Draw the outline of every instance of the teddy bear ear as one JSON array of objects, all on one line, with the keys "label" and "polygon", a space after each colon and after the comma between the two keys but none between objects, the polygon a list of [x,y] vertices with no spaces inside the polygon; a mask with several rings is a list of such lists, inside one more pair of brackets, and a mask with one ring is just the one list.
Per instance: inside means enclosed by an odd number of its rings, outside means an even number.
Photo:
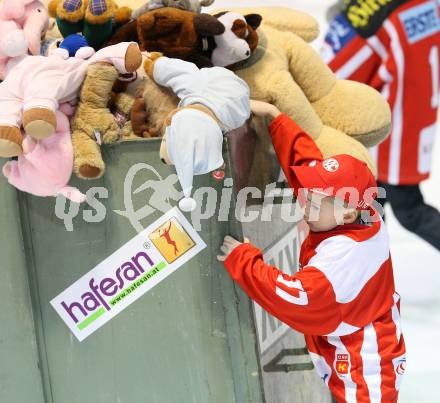
[{"label": "teddy bear ear", "polygon": [[258,14],[248,14],[244,16],[244,17],[247,23],[255,30],[259,27],[262,21],[262,16]]},{"label": "teddy bear ear", "polygon": [[225,27],[218,19],[211,15],[202,13],[195,15],[193,20],[195,29],[198,34],[202,36],[209,36],[220,35],[225,32]]}]

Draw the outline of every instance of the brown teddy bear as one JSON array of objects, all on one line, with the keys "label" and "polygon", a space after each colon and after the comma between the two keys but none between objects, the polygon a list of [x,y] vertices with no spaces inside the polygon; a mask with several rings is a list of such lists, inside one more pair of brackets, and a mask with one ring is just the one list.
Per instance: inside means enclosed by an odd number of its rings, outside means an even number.
[{"label": "brown teddy bear", "polygon": [[[120,28],[112,37],[108,44],[115,44],[126,41],[138,41],[141,50],[154,52],[155,51],[161,52],[166,56],[193,62],[199,67],[211,67],[216,64],[225,67],[239,67],[238,63],[250,57],[258,45],[258,35],[256,31],[261,22],[261,16],[257,14],[240,15],[236,13],[219,13],[213,17],[208,14],[200,14],[174,8],[165,7],[148,12]],[[219,60],[226,63],[218,63]]]},{"label": "brown teddy bear", "polygon": [[[170,90],[155,83],[152,78],[152,72],[154,61],[163,55],[158,52],[153,52],[149,54],[144,54],[144,61],[142,69],[144,73],[142,77],[142,85],[138,87],[135,101],[131,111],[130,119],[133,131],[135,135],[146,138],[155,137],[160,137],[163,135],[164,121],[171,111],[177,108],[179,101],[178,97]],[[138,75],[143,73],[138,71]]]},{"label": "brown teddy bear", "polygon": [[[145,84],[145,93],[149,93],[148,94],[146,103],[144,97],[140,97],[136,98],[132,108],[130,117],[133,133],[138,136],[141,136],[145,138],[156,137],[160,137],[163,135],[164,123],[165,118],[172,110],[176,109],[179,102],[178,98],[168,89],[158,86],[151,78],[147,78]],[[157,102],[150,102],[151,99],[155,99]]]},{"label": "brown teddy bear", "polygon": [[225,29],[224,25],[216,18],[208,14],[200,14],[174,8],[166,7],[150,11],[142,15],[137,19],[126,24],[116,31],[107,44],[115,44],[127,41],[137,41],[142,51],[156,51],[164,53],[167,56],[193,62],[200,67],[212,66],[210,55],[209,38],[214,39],[211,37],[224,33]]},{"label": "brown teddy bear", "polygon": [[80,100],[74,116],[71,120],[72,138],[74,153],[74,172],[81,179],[95,179],[101,177],[105,171],[105,164],[102,158],[100,145],[113,143],[121,139],[128,139],[137,138],[131,129],[130,114],[135,98],[131,95],[123,92],[119,93],[114,92],[120,76],[117,70],[111,64],[100,63],[89,66],[80,94]]},{"label": "brown teddy bear", "polygon": [[[173,8],[160,8],[143,14],[139,18],[124,25],[113,35],[108,44],[115,44],[125,41],[135,41],[139,43],[141,50],[148,51],[158,51],[171,58],[177,58],[195,63],[199,68],[217,65],[228,67],[232,65],[235,69],[240,66],[239,62],[248,58],[254,51],[258,44],[258,35],[256,31],[261,22],[261,16],[257,14],[240,15],[236,13],[229,13],[221,12],[214,16],[207,14],[200,14]],[[222,61],[227,60],[226,65],[215,61]],[[243,55],[239,52],[244,49]]]}]

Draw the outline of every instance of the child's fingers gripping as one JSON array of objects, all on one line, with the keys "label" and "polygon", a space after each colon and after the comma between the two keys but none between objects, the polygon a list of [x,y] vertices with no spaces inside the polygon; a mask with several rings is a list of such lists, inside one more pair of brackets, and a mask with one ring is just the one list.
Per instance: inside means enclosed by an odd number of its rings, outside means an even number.
[{"label": "child's fingers gripping", "polygon": [[217,255],[217,260],[221,262],[224,262],[226,260],[226,256],[224,255]]},{"label": "child's fingers gripping", "polygon": [[[243,243],[228,235],[224,237],[223,243],[220,247],[220,251],[224,254],[222,255],[218,255],[217,258],[220,261],[225,261],[227,257],[231,254],[234,249],[242,244]],[[248,238],[244,238],[243,244],[244,243],[248,243],[250,242]]]},{"label": "child's fingers gripping", "polygon": [[224,262],[228,256],[234,248],[234,245],[237,241],[233,238],[230,236],[225,236],[223,243],[220,247],[220,252],[221,250],[222,254],[217,256],[217,260]]},{"label": "child's fingers gripping", "polygon": [[234,248],[242,244],[243,243],[250,243],[250,241],[249,239],[245,237],[243,241],[244,242],[241,242],[232,237],[228,235],[229,236],[225,236],[223,244],[228,246],[232,248]]},{"label": "child's fingers gripping", "polygon": [[241,242],[230,236],[226,236],[224,240],[224,244],[225,244],[231,247],[232,248],[239,246],[241,243]]},{"label": "child's fingers gripping", "polygon": [[225,246],[230,249],[234,246],[234,243],[233,243],[229,241],[224,241],[223,246]]},{"label": "child's fingers gripping", "polygon": [[231,250],[228,246],[223,245],[220,247],[220,251],[224,253],[226,255],[228,255],[229,254]]}]

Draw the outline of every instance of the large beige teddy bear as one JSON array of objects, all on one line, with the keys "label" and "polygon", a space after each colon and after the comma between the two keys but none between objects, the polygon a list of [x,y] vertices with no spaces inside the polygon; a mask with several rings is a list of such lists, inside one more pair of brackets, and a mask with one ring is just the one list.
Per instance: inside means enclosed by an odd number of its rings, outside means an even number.
[{"label": "large beige teddy bear", "polygon": [[[320,29],[314,18],[304,13],[287,8],[273,7],[269,8],[240,8],[232,10],[241,14],[258,13],[264,18],[258,31],[260,40],[258,48],[251,57],[234,72],[247,82],[251,90],[251,98],[272,103],[296,121],[308,133],[314,138],[325,157],[340,154],[349,154],[367,162],[372,171],[376,172],[374,164],[366,148],[377,144],[385,139],[391,128],[391,114],[389,106],[385,100],[377,91],[363,84],[338,79],[308,43],[317,38]],[[259,123],[259,131],[266,126]],[[216,10],[215,13],[225,10]]]},{"label": "large beige teddy bear", "polygon": [[[240,14],[258,13],[263,17],[263,22],[258,31],[260,42],[252,56],[234,71],[247,82],[251,91],[251,98],[272,103],[296,121],[308,133],[314,138],[325,158],[339,154],[348,154],[366,162],[375,174],[376,168],[366,147],[370,147],[379,143],[385,139],[391,129],[391,114],[389,106],[383,97],[374,89],[359,83],[338,79],[308,43],[315,39],[320,32],[315,18],[301,12],[286,8],[261,8],[233,9]],[[133,129],[137,135],[148,137],[162,134],[164,117],[177,106],[177,98],[167,90],[158,86],[149,77],[145,78],[143,95],[136,101],[132,114]],[[254,172],[259,171],[258,185],[269,182],[270,177],[261,177],[262,170],[267,175],[277,167],[267,166],[269,160],[265,154],[270,150],[270,137],[266,134],[268,123],[254,118],[253,125],[259,139],[254,161]],[[215,14],[224,10],[215,10]]]}]

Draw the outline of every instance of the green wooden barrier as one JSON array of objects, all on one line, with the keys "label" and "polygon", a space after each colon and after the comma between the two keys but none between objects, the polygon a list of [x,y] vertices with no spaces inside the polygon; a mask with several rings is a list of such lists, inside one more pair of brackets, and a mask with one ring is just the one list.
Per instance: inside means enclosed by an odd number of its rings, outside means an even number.
[{"label": "green wooden barrier", "polygon": [[[297,265],[282,255],[281,250],[289,249],[286,254],[299,253],[295,224],[283,222],[277,205],[270,223],[259,220],[241,225],[236,220],[234,194],[228,216],[218,212],[224,184],[215,181],[211,175],[197,176],[194,182],[194,189],[215,188],[217,200],[207,197],[202,208],[216,212],[210,219],[202,220],[199,233],[208,247],[179,270],[171,275],[82,342],[78,342],[51,306],[50,301],[137,234],[130,220],[122,213],[130,207],[127,196],[133,201],[133,212],[148,212],[153,190],[149,188],[133,195],[133,190],[151,180],[165,179],[176,171],[159,162],[159,139],[145,141],[129,141],[102,148],[108,171],[101,180],[86,182],[73,179],[73,184],[85,192],[91,187],[108,189],[98,199],[75,210],[75,205],[58,206],[58,217],[71,208],[75,215],[67,232],[65,222],[55,215],[57,201],[53,198],[39,198],[16,191],[0,176],[0,223],[2,230],[0,273],[0,403],[285,403],[330,402],[330,395],[315,372],[306,351],[303,336],[290,329],[280,337],[276,336],[264,350],[258,342],[252,304],[215,258],[226,233],[242,238],[242,230],[263,250],[280,243],[280,251],[275,250],[276,262],[283,270],[294,271]],[[257,185],[263,190],[266,183],[277,180],[279,168],[261,134],[258,141],[255,131],[242,129],[233,133],[225,144],[226,177],[234,176],[234,192],[248,185]],[[142,229],[161,217],[162,212],[152,210],[152,214],[138,220]],[[276,331],[276,320],[264,315],[265,332]],[[250,203],[259,211],[267,201],[262,199]],[[143,164],[133,177],[133,183],[126,181],[137,164]],[[291,233],[293,238],[286,243],[285,236]]]},{"label": "green wooden barrier", "polygon": [[14,188],[10,187],[1,175],[0,180],[0,225],[1,231],[0,238],[1,250],[0,271],[1,275],[0,286],[0,402],[24,402],[43,403],[44,399],[41,374],[39,368],[39,361],[29,288],[29,283],[21,227],[21,222],[18,204],[17,193]]},{"label": "green wooden barrier", "polygon": [[[55,199],[40,198],[17,192],[0,178],[0,222],[2,230],[1,290],[0,323],[0,401],[10,403],[142,403],[195,403],[264,402],[251,303],[232,281],[215,256],[225,234],[240,231],[238,226],[212,218],[203,222],[200,234],[209,247],[82,342],[78,342],[50,305],[52,299],[137,234],[126,217],[116,214],[113,210],[124,210],[124,177],[134,163],[148,163],[155,167],[164,178],[175,171],[159,162],[159,140],[120,143],[102,148],[108,170],[101,180],[86,183],[73,179],[73,184],[85,191],[92,186],[103,186],[109,190],[108,199],[100,199],[107,212],[104,222],[88,223],[83,220],[84,210],[94,210],[88,205],[82,206],[73,222],[74,231],[67,232],[63,222],[55,216]],[[222,186],[208,174],[195,179],[195,187],[214,186],[220,191]],[[149,170],[141,170],[135,178],[134,187],[157,177]],[[143,192],[133,196],[134,210],[144,207],[149,194]],[[141,222],[144,227],[159,218],[161,213],[155,212]]]}]

